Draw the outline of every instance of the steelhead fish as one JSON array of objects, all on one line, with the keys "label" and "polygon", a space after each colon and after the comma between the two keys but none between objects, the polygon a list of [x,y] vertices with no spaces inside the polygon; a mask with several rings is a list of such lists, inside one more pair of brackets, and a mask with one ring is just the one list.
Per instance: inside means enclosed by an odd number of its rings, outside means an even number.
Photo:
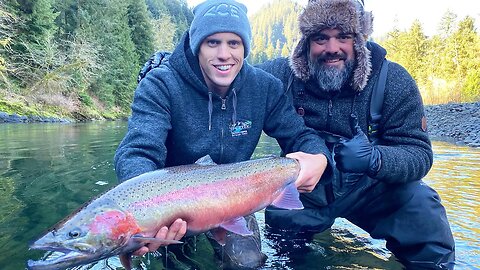
[{"label": "steelhead fish", "polygon": [[94,262],[117,255],[130,257],[132,252],[149,243],[157,241],[154,236],[161,227],[171,225],[176,218],[181,218],[187,222],[187,234],[192,235],[214,229],[217,241],[221,242],[226,230],[242,235],[253,234],[247,227],[243,216],[259,211],[269,205],[287,209],[303,209],[294,183],[300,170],[300,164],[294,159],[280,157],[259,159],[229,164],[216,165],[208,155],[192,165],[171,167],[146,173],[123,182],[85,205],[56,225],[29,247],[36,249],[61,252],[61,256],[50,259],[26,262],[29,270],[41,270],[62,269]]}]

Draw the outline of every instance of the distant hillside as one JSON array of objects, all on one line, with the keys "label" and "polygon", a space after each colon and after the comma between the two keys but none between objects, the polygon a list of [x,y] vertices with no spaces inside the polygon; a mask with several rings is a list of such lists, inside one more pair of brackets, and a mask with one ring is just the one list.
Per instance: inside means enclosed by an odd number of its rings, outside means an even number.
[{"label": "distant hillside", "polygon": [[249,62],[254,63],[260,63],[268,59],[272,59],[281,56],[288,56],[298,40],[299,36],[299,30],[297,21],[300,13],[303,8],[302,6],[290,0],[276,0],[255,14],[250,18],[253,34],[253,38],[252,51],[249,57]]},{"label": "distant hillside", "polygon": [[[22,115],[47,116],[85,120],[89,119],[120,118],[129,114],[138,71],[154,51],[172,51],[183,33],[188,29],[193,17],[191,9],[185,0],[128,0],[124,1],[110,0],[38,0],[0,0],[0,112]],[[456,14],[447,12],[442,20],[439,34],[431,37],[425,35],[420,22],[414,22],[408,31],[395,29],[378,42],[387,49],[389,60],[397,62],[406,68],[412,75],[422,92],[424,104],[435,104],[451,102],[476,102],[480,100],[480,36],[475,26],[475,19],[471,17],[457,18]],[[289,0],[275,0],[250,17],[253,33],[253,41],[249,62],[254,64],[282,56],[288,56],[299,39],[298,17],[304,6]]]}]

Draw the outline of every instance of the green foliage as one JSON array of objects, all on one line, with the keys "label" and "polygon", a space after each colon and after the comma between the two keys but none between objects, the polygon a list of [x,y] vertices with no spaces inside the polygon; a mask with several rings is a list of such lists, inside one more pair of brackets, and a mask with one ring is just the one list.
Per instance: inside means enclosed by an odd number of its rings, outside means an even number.
[{"label": "green foliage", "polygon": [[154,45],[155,51],[173,51],[176,45],[175,38],[175,34],[177,27],[172,20],[170,15],[162,15],[160,18],[153,21],[154,29],[155,33],[154,38]]},{"label": "green foliage", "polygon": [[51,116],[55,116],[55,114],[53,114],[48,110],[44,108],[39,108],[41,107],[36,105],[32,106],[28,106],[26,102],[24,101],[8,101],[0,98],[0,111],[9,114],[15,114],[25,116],[29,115],[44,116],[48,117]]},{"label": "green foliage", "polygon": [[299,38],[299,30],[297,22],[298,16],[302,8],[299,4],[289,0],[276,0],[267,6],[261,11],[252,16],[250,19],[253,35],[252,50],[248,60],[253,63],[260,63],[267,60],[282,56],[288,56],[295,45]]},{"label": "green foliage", "polygon": [[154,35],[151,21],[147,9],[147,4],[143,1],[131,0],[128,9],[128,20],[129,26],[132,32],[131,36],[133,41],[135,45],[135,51],[139,58],[138,62],[141,66],[154,52]]},{"label": "green foliage", "polygon": [[89,107],[93,106],[93,101],[91,97],[86,93],[84,92],[80,92],[79,95],[79,100],[84,104]]},{"label": "green foliage", "polygon": [[463,95],[463,100],[467,102],[473,102],[480,101],[480,69],[473,69],[475,70],[470,70],[468,71],[462,91]]},{"label": "green foliage", "polygon": [[56,33],[57,39],[71,40],[75,38],[75,34],[79,23],[79,16],[78,12],[79,5],[77,0],[56,0],[54,6],[58,14],[55,20],[55,23],[57,27],[57,31]]},{"label": "green foliage", "polygon": [[93,0],[84,0],[80,9],[81,12],[79,34],[84,36],[93,43],[98,44],[100,61],[104,67],[98,78],[92,84],[89,90],[99,98],[109,108],[113,106],[121,106],[127,103],[131,102],[131,98],[135,85],[136,75],[140,64],[138,56],[135,51],[135,45],[131,37],[131,31],[128,24],[128,3],[112,0],[103,1]]},{"label": "green foliage", "polygon": [[158,20],[168,17],[171,21],[176,27],[168,30],[173,30],[173,43],[176,44],[180,39],[183,34],[188,28],[190,24],[193,19],[193,15],[191,11],[188,7],[186,0],[146,0],[147,5],[153,19]]},{"label": "green foliage", "polygon": [[[128,113],[136,83],[139,68],[150,55],[157,50],[172,51],[183,33],[187,30],[193,18],[192,12],[185,0],[146,0],[142,1],[92,0],[0,0],[0,96],[18,96],[18,103],[12,102],[0,104],[0,111],[22,114],[72,114],[83,118],[114,118]],[[439,34],[432,37],[426,37],[418,20],[406,32],[395,30],[389,33],[382,43],[387,49],[389,58],[405,66],[419,83],[426,104],[453,101],[473,101],[479,99],[480,39],[474,27],[474,18],[467,17],[458,23],[455,13],[447,12],[439,26]],[[248,62],[257,63],[280,56],[288,57],[299,38],[297,19],[303,7],[291,0],[275,0],[250,18],[253,34],[252,49]]]},{"label": "green foliage", "polygon": [[8,85],[9,81],[7,77],[8,65],[6,58],[7,54],[7,50],[9,47],[13,33],[12,32],[12,24],[16,19],[13,14],[7,11],[5,6],[0,2],[0,89],[4,88],[3,85]]},{"label": "green foliage", "polygon": [[[101,0],[1,0],[0,5],[0,91],[3,96],[13,91],[24,96],[27,104],[36,104],[48,111],[63,111],[78,110],[77,114],[97,116],[100,109],[103,117],[123,115],[129,110],[136,83],[136,76],[140,67],[156,49],[173,50],[176,41],[191,22],[192,14],[185,1],[159,0],[131,1]],[[55,106],[67,106],[68,110],[63,109],[57,110]],[[19,107],[12,107],[21,112],[26,112]],[[78,103],[81,108],[75,108]]]},{"label": "green foliage", "polygon": [[31,47],[41,48],[45,43],[49,41],[56,30],[56,26],[54,22],[57,15],[54,11],[53,4],[54,0],[20,0],[16,6],[17,15],[23,23],[19,25],[17,31],[18,33],[14,40],[13,49],[19,53],[25,53],[28,47],[33,48]]},{"label": "green foliage", "polygon": [[438,34],[427,38],[423,33],[421,25],[418,21],[414,22],[409,30],[404,32],[394,29],[381,44],[388,50],[388,58],[403,65],[412,75],[419,85],[425,104],[431,104],[454,102],[467,102],[479,100],[480,92],[479,74],[480,70],[480,38],[474,27],[475,23],[473,18],[467,16],[459,22],[456,21],[457,16],[448,10],[443,17],[440,25]]}]

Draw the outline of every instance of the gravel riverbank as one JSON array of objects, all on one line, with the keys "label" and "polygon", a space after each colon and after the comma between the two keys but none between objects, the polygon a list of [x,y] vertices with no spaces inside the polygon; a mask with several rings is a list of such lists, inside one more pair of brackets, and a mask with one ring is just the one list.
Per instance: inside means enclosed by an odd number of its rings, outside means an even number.
[{"label": "gravel riverbank", "polygon": [[[480,102],[474,103],[455,103],[427,106],[425,107],[429,133],[432,139],[447,141],[458,144],[474,147],[480,147]],[[24,123],[47,122],[57,122],[68,123],[73,121],[70,119],[62,119],[50,117],[28,116],[21,116],[14,114],[11,115],[0,111],[0,123]]]},{"label": "gravel riverbank", "polygon": [[430,135],[433,140],[442,140],[473,147],[480,147],[480,102],[474,103],[454,103],[430,106],[425,107],[427,118],[428,129]]}]

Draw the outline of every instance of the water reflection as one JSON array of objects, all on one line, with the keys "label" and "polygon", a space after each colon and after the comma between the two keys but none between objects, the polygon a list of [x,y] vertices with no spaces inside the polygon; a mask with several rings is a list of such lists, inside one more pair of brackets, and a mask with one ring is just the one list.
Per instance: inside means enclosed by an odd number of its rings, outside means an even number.
[{"label": "water reflection", "polygon": [[459,264],[471,267],[466,269],[480,268],[480,182],[478,181],[480,174],[480,149],[474,149],[466,147],[453,146],[449,144],[437,141],[434,145],[434,166],[427,176],[426,181],[430,185],[436,189],[441,196],[444,205],[445,205],[456,243],[456,253]]},{"label": "water reflection", "polygon": [[[93,183],[101,180],[109,182],[112,187],[115,183],[114,172],[111,164],[112,154],[118,143],[118,137],[122,136],[125,129],[123,123],[117,131],[114,122],[107,125],[83,124],[70,125],[54,124],[0,125],[0,177],[1,185],[0,193],[8,193],[0,197],[16,207],[0,207],[0,216],[5,217],[0,224],[1,237],[0,248],[0,264],[3,269],[23,269],[27,258],[31,256],[38,258],[44,253],[40,251],[27,252],[27,244],[44,231],[62,218],[70,213],[90,198],[108,188],[108,186],[98,186]],[[13,184],[7,185],[8,189],[4,187],[8,182]]]},{"label": "water reflection", "polygon": [[[114,152],[126,129],[126,122],[108,122],[104,123],[72,124],[40,124],[0,125],[0,255],[1,269],[10,270],[24,269],[27,258],[38,259],[44,254],[40,251],[28,251],[27,244],[49,227],[73,211],[85,202],[116,184],[112,161]],[[458,265],[457,269],[471,269],[480,268],[480,204],[480,183],[478,179],[480,175],[480,150],[437,142],[434,144],[435,158],[434,166],[425,181],[439,192],[446,208],[456,240]],[[264,236],[263,247],[269,258],[264,269],[402,269],[386,248],[384,241],[371,239],[368,234],[352,225],[344,219],[338,219],[331,230],[315,236],[314,241],[308,245],[308,252],[295,262],[277,255],[273,244]],[[254,154],[254,158],[279,154],[280,150],[272,138],[263,137]],[[211,251],[200,246],[193,255],[207,269],[211,269],[213,259]],[[150,256],[138,262],[146,269],[162,269],[162,259]],[[112,270],[119,265],[117,257],[96,265],[91,269],[105,269],[108,265]],[[263,215],[260,211],[257,216],[261,225],[264,224]]]}]

